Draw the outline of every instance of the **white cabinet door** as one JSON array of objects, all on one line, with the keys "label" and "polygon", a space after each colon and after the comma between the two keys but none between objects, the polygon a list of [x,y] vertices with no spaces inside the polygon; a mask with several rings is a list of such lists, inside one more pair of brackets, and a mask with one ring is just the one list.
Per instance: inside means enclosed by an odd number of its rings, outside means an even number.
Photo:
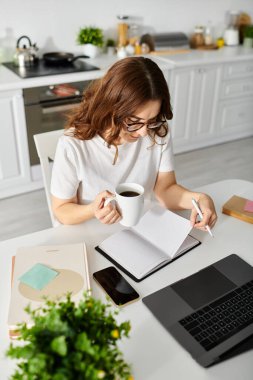
[{"label": "white cabinet door", "polygon": [[220,138],[224,141],[228,141],[239,138],[242,138],[253,135],[253,63],[251,59],[250,61],[235,63],[230,63],[224,64],[219,105],[217,115],[217,127],[220,132]]},{"label": "white cabinet door", "polygon": [[219,125],[220,135],[223,140],[224,141],[238,138],[242,138],[253,135],[253,98],[243,98],[239,100],[237,99],[226,101],[220,102],[217,120],[217,124]]},{"label": "white cabinet door", "polygon": [[174,117],[170,124],[172,132],[174,149],[175,153],[181,152],[209,145],[216,141],[217,133],[215,126],[215,115],[217,108],[221,71],[221,67],[217,65],[206,65],[204,66],[196,66],[179,69],[175,69],[172,75],[171,94]]},{"label": "white cabinet door", "polygon": [[24,108],[24,104],[21,90],[16,91],[0,92],[0,198],[18,193],[18,187],[30,182],[30,171],[27,140]]}]

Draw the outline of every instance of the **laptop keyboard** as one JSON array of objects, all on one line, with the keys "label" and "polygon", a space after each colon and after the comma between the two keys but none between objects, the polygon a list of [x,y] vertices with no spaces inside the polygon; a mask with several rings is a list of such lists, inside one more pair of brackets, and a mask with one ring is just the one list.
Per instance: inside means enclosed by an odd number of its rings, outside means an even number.
[{"label": "laptop keyboard", "polygon": [[179,321],[179,322],[207,351],[224,341],[250,324],[253,323],[253,280],[235,289],[221,298],[198,310]]}]

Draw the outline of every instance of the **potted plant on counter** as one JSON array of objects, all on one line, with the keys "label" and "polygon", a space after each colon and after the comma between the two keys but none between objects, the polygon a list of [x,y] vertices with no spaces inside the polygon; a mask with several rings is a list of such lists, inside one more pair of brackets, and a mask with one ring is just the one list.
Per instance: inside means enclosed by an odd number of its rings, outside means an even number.
[{"label": "potted plant on counter", "polygon": [[116,44],[114,39],[110,38],[108,38],[106,42],[106,50],[108,55],[113,55],[115,54],[115,50]]},{"label": "potted plant on counter", "polygon": [[77,35],[77,42],[79,45],[83,45],[83,53],[91,58],[95,58],[100,52],[101,47],[102,49],[104,38],[102,29],[90,26],[89,27],[85,27],[81,28],[80,29]]},{"label": "potted plant on counter", "polygon": [[87,292],[77,306],[68,294],[65,299],[58,301],[47,300],[40,308],[32,311],[28,306],[26,310],[31,316],[33,323],[31,327],[21,323],[19,330],[20,334],[18,339],[23,341],[22,346],[11,343],[6,356],[18,359],[15,373],[9,378],[15,380],[33,379],[40,380],[75,380],[80,379],[93,380],[102,379],[106,380],[133,379],[130,373],[130,366],[126,364],[120,351],[117,346],[117,342],[124,336],[128,337],[130,326],[129,322],[117,323],[115,319],[116,311],[111,311],[111,306],[93,298]]},{"label": "potted plant on counter", "polygon": [[253,47],[253,25],[246,25],[243,30],[243,46],[246,47]]}]

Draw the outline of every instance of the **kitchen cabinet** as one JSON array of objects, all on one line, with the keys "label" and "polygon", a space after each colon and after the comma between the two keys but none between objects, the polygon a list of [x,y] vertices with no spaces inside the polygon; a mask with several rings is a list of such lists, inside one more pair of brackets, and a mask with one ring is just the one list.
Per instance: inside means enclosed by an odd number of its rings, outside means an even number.
[{"label": "kitchen cabinet", "polygon": [[245,62],[224,64],[221,86],[220,99],[217,115],[217,126],[219,130],[219,134],[222,141],[227,141],[232,139],[241,138],[253,135],[253,61],[247,61]]},{"label": "kitchen cabinet", "polygon": [[172,71],[171,86],[171,99],[174,116],[172,121],[170,122],[173,140],[174,152],[177,153],[203,147],[217,142],[217,131],[215,121],[215,117],[218,105],[219,87],[221,72],[221,65],[200,65],[180,68],[176,68]]},{"label": "kitchen cabinet", "polygon": [[30,168],[28,154],[28,150],[24,109],[24,104],[22,94],[22,90],[14,90],[8,91],[0,92],[0,198],[17,194],[22,191],[23,187],[30,182]]}]

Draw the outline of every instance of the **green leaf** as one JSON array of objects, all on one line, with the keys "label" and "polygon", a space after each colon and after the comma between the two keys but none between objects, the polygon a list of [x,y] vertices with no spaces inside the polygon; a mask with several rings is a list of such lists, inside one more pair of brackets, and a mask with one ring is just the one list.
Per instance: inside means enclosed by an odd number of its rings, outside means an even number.
[{"label": "green leaf", "polygon": [[94,348],[93,350],[91,342],[88,338],[86,333],[84,332],[82,333],[80,333],[77,337],[77,339],[75,344],[75,348],[80,351],[85,352],[91,355],[95,354],[94,353]]},{"label": "green leaf", "polygon": [[45,359],[43,355],[39,355],[36,357],[32,358],[28,361],[28,365],[29,371],[31,374],[39,374],[45,369],[46,365]]},{"label": "green leaf", "polygon": [[61,356],[66,356],[67,352],[67,346],[65,336],[63,336],[63,335],[53,339],[51,343],[51,349],[56,353]]},{"label": "green leaf", "polygon": [[53,375],[52,380],[69,380],[69,378],[65,375],[62,373],[55,373],[57,374]]}]

